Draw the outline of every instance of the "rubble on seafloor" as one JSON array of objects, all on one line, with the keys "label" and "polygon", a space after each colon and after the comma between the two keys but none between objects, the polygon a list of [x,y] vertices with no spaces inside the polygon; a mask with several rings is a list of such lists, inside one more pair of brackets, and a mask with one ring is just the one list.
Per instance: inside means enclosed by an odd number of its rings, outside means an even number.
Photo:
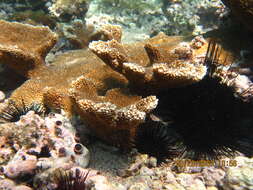
[{"label": "rubble on seafloor", "polygon": [[[24,179],[28,179],[33,176],[37,181],[46,183],[46,178],[56,169],[60,167],[67,170],[77,166],[85,168],[89,164],[90,154],[88,149],[78,142],[75,137],[76,131],[68,119],[59,114],[53,113],[49,114],[45,119],[42,118],[33,111],[29,111],[26,115],[21,116],[19,121],[14,123],[6,123],[0,124],[0,129],[1,147],[0,151],[1,163],[1,175],[3,175],[10,179],[18,181]],[[37,184],[41,186],[43,184]]]},{"label": "rubble on seafloor", "polygon": [[63,20],[70,20],[74,18],[84,18],[89,6],[89,0],[54,0],[51,2],[53,2],[51,6],[49,7],[49,11],[55,16],[60,18]]},{"label": "rubble on seafloor", "polygon": [[150,36],[153,36],[162,31],[170,35],[197,34],[205,33],[207,31],[218,27],[221,22],[222,18],[226,11],[223,4],[218,0],[208,1],[210,0],[190,0],[164,1],[158,0],[142,1],[144,0],[136,1],[130,0],[130,1],[100,0],[94,0],[90,2],[90,6],[85,19],[89,22],[93,21],[99,24],[104,22],[112,24],[118,24],[123,26],[126,35],[123,36],[123,41],[140,41]]},{"label": "rubble on seafloor", "polygon": [[[27,80],[18,88],[14,90],[9,99],[5,100],[0,107],[1,112],[5,110],[9,100],[15,101],[18,106],[29,105],[34,102],[56,111],[64,110],[68,117],[78,114],[84,122],[86,127],[90,129],[96,136],[111,144],[127,149],[131,146],[131,138],[135,133],[136,128],[145,121],[147,115],[156,108],[159,101],[155,94],[165,88],[188,86],[200,82],[206,74],[207,68],[203,63],[208,46],[204,38],[198,37],[189,42],[184,37],[169,37],[162,33],[146,41],[130,44],[124,44],[120,43],[121,35],[119,27],[107,26],[103,31],[108,41],[102,41],[92,42],[89,49],[70,51],[57,56],[50,65],[44,64],[44,60],[33,66],[32,71]],[[90,161],[91,171],[95,170],[94,178],[87,181],[95,189],[123,189],[200,189],[215,190],[224,183],[228,190],[233,182],[233,188],[238,184],[233,177],[223,174],[231,168],[192,168],[187,174],[185,171],[176,173],[170,165],[158,165],[155,158],[137,154],[132,155],[133,160],[129,159],[127,155],[121,154],[117,158],[118,149],[97,162],[95,157],[91,156],[93,160],[88,159],[91,151],[76,141],[74,128],[66,117],[56,113],[47,115],[44,119],[30,111],[16,123],[5,123],[0,125],[2,142],[6,141],[1,149],[2,153],[0,186],[12,189],[30,189],[31,183],[27,177],[35,175],[32,179],[32,185],[36,188],[43,186],[54,189],[53,185],[54,181],[50,181],[51,176],[57,168],[76,170],[76,167],[85,172],[85,168]],[[22,51],[22,56],[16,53],[10,54],[0,61],[8,67],[14,70],[22,70],[21,74],[27,77],[26,73],[30,73],[27,59],[30,55],[27,51],[31,44],[19,42],[23,45],[15,48],[16,52]],[[221,70],[217,75],[223,79],[226,84],[234,87],[239,93],[248,87],[245,83],[235,82],[228,80],[226,70]],[[15,32],[16,38],[8,38],[8,34],[2,34],[7,37],[1,42],[4,50],[0,50],[1,55],[9,51],[13,52],[11,44],[15,44],[19,34]],[[102,175],[96,173],[96,169],[105,169],[105,160],[110,160],[114,171],[102,170]],[[20,24],[11,26],[6,22],[1,22],[1,24],[11,30],[15,30],[15,26],[27,28],[31,26]],[[138,88],[147,90],[144,94],[151,92],[148,96],[135,93]],[[12,67],[12,61],[14,56],[23,58]],[[247,180],[251,179],[250,174],[245,177],[242,173],[241,178],[247,178],[242,180],[245,186]],[[101,145],[101,150],[114,148],[106,145]],[[44,46],[43,52],[48,52],[52,46]],[[22,167],[16,164],[16,162],[22,163]],[[133,163],[128,167],[124,164]],[[79,154],[80,146],[83,152]],[[22,185],[23,181],[29,186]],[[119,162],[127,162],[121,165]],[[6,107],[1,107],[3,103]],[[28,162],[29,167],[25,167]]]},{"label": "rubble on seafloor", "polygon": [[76,18],[80,19],[84,18],[89,6],[89,0],[60,0],[38,1],[28,0],[24,1],[14,0],[8,1],[2,0],[0,6],[1,10],[0,15],[1,19],[5,19],[15,21],[20,21],[32,24],[39,24],[55,26],[57,20],[63,22],[69,21]]}]

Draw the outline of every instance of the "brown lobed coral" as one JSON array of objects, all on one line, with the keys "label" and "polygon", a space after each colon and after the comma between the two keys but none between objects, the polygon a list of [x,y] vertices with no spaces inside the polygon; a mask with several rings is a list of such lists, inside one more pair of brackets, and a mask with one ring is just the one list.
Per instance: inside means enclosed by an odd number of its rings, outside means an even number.
[{"label": "brown lobed coral", "polygon": [[[31,52],[40,52],[40,58],[41,62],[35,65],[31,68],[26,66],[25,61],[15,54],[11,48],[5,48],[8,59],[4,57],[0,57],[0,62],[4,62],[14,70],[21,73],[26,76],[32,70],[32,74],[29,79],[13,92],[10,99],[16,102],[17,105],[21,104],[30,105],[35,102],[55,110],[63,110],[70,116],[74,113],[78,113],[84,121],[95,134],[102,139],[111,144],[123,147],[127,149],[131,144],[132,138],[138,126],[145,121],[146,115],[156,108],[159,100],[151,94],[168,87],[175,87],[187,85],[200,81],[206,73],[206,66],[202,65],[207,47],[207,44],[203,38],[198,37],[190,42],[183,42],[186,40],[181,37],[169,37],[162,33],[148,40],[131,44],[124,44],[120,43],[121,31],[119,27],[105,26],[102,30],[104,34],[111,41],[98,41],[90,43],[90,49],[77,50],[67,52],[56,57],[52,64],[48,66],[42,63],[45,61],[42,59],[53,44],[56,35],[43,27],[32,27],[28,25],[18,24],[10,25],[13,23],[1,22],[8,28],[12,28],[12,31],[28,30],[35,35],[40,36],[35,31],[45,31],[49,35],[48,39],[44,38],[43,45],[32,49],[29,43],[24,42],[24,37],[17,39],[22,33],[16,32],[12,32],[7,39],[16,39],[11,42],[13,47],[16,44],[21,48],[23,57],[29,57]],[[149,93],[147,97],[143,97],[135,93],[131,86],[137,87],[141,89],[148,89],[153,93]],[[2,47],[9,47],[9,41],[2,40]],[[12,60],[15,60],[17,67],[12,67]],[[2,29],[3,36],[6,34]]]},{"label": "brown lobed coral", "polygon": [[176,87],[191,84],[200,81],[206,73],[206,67],[202,64],[207,45],[206,41],[194,41],[191,43],[183,42],[183,37],[169,37],[162,33],[146,41],[128,45],[122,44],[115,40],[107,41],[97,41],[90,43],[89,48],[97,55],[108,65],[113,69],[126,77],[132,85],[136,86],[139,88],[148,88],[151,90],[157,90],[169,87]]},{"label": "brown lobed coral", "polygon": [[30,25],[26,25],[14,22],[10,23],[2,20],[0,22],[1,31],[0,40],[0,57],[1,63],[7,64],[8,66],[12,68],[17,72],[27,77],[31,77],[32,74],[35,68],[37,69],[40,66],[44,64],[45,57],[49,51],[55,44],[57,40],[57,35],[50,31],[49,27],[38,27]]},{"label": "brown lobed coral", "polygon": [[89,24],[85,23],[81,20],[74,20],[70,25],[63,23],[57,25],[57,30],[60,38],[61,37],[66,38],[75,49],[87,48],[89,43],[92,41],[100,39],[107,40],[115,39],[120,40],[121,40],[122,33],[121,31],[121,27],[117,25],[104,25],[100,28],[96,28],[93,24]]}]

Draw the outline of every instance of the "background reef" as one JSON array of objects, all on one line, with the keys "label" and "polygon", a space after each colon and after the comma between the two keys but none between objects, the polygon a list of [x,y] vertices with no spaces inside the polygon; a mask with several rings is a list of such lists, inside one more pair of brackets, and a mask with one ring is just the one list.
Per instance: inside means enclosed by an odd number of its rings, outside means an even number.
[{"label": "background reef", "polygon": [[32,1],[5,1],[1,2],[0,7],[1,7],[0,18],[8,20],[23,22],[34,24],[41,24],[50,26],[50,28],[56,28],[63,33],[63,37],[69,39],[80,38],[81,33],[80,30],[85,29],[89,31],[85,35],[89,34],[91,30],[90,25],[98,26],[102,24],[118,24],[122,26],[125,32],[123,38],[127,41],[132,41],[141,40],[157,34],[162,31],[169,35],[178,35],[195,33],[198,34],[212,29],[217,27],[221,21],[226,11],[221,2],[217,0],[213,1],[203,0],[176,1],[156,0],[145,1],[141,0],[135,1],[109,0],[71,0],[67,1],[53,0],[48,1],[39,1],[35,3]]},{"label": "background reef", "polygon": [[[150,189],[200,189],[207,190],[252,189],[252,138],[252,39],[251,14],[252,4],[250,0],[240,1],[176,0],[127,1],[117,0],[25,0],[2,0],[0,6],[0,97],[0,189],[24,189],[28,190],[37,189],[73,189],[74,184],[90,189],[117,189],[121,190]],[[181,167],[175,164],[178,158],[203,159],[212,159],[225,164],[208,167]]]}]

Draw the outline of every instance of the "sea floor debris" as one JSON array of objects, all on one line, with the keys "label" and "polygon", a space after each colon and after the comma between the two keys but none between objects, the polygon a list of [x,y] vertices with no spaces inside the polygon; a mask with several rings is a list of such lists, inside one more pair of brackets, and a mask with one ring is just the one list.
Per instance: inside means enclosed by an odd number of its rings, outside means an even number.
[{"label": "sea floor debris", "polygon": [[[52,113],[43,119],[33,111],[29,111],[27,114],[20,117],[19,121],[10,123],[5,123],[0,125],[1,147],[0,155],[1,159],[1,174],[7,178],[18,181],[20,180],[25,182],[28,184],[35,183],[32,185],[39,187],[44,184],[35,184],[44,180],[56,169],[60,167],[67,170],[79,165],[84,168],[88,165],[90,156],[89,151],[81,144],[75,140],[75,129],[67,119],[61,115]],[[29,181],[32,176],[37,180]]]}]

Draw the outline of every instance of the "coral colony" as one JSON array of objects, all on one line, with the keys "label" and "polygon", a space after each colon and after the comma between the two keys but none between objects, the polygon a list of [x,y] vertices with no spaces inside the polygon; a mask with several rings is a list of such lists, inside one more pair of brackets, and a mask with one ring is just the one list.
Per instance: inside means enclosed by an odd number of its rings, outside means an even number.
[{"label": "coral colony", "polygon": [[[17,112],[25,112],[30,110],[26,106],[37,112],[43,108],[29,105],[37,104],[57,110],[62,109],[70,116],[77,113],[97,136],[109,143],[127,149],[131,148],[133,143],[142,152],[161,158],[182,154],[196,159],[205,158],[215,158],[221,155],[231,156],[236,150],[250,155],[252,139],[247,135],[251,133],[251,103],[244,102],[240,96],[234,97],[236,83],[232,82],[238,75],[231,76],[231,72],[224,69],[220,62],[222,52],[217,43],[211,40],[209,44],[203,39],[198,37],[190,42],[185,42],[179,37],[170,37],[161,33],[155,37],[145,41],[126,45],[120,43],[121,32],[117,26],[110,26],[104,27],[104,32],[110,40],[93,42],[89,45],[90,50],[81,50],[76,52],[72,59],[68,59],[68,53],[59,56],[51,66],[45,66],[39,57],[31,59],[31,55],[25,52],[32,45],[38,52],[33,55],[45,55],[55,42],[55,34],[42,27],[34,27],[17,23],[13,24],[1,21],[1,25],[9,32],[2,35],[7,35],[2,40],[1,54],[4,59],[4,63],[30,77],[24,84],[14,91],[9,100],[16,102],[9,105],[11,113],[3,111],[1,117],[10,120],[17,117]],[[18,27],[34,34],[34,37],[41,39],[39,34],[42,32],[49,37],[39,44],[34,44],[34,39],[30,42],[26,40],[26,44],[22,44],[19,49],[10,45],[15,43],[9,36],[10,31],[17,31]],[[165,127],[149,122],[145,122],[152,110],[155,115],[165,122],[171,123]],[[152,140],[156,141],[153,148],[144,147]],[[22,34],[15,32],[16,38],[23,38]],[[14,56],[19,62],[12,62]],[[137,89],[145,89],[141,94]],[[181,147],[176,149],[176,144]]]},{"label": "coral colony", "polygon": [[[253,156],[253,125],[252,84],[248,79],[242,81],[243,76],[234,71],[230,70],[231,60],[226,59],[227,53],[217,41],[210,39],[206,40],[199,36],[190,41],[182,37],[170,36],[160,33],[152,38],[140,42],[125,44],[121,42],[122,32],[120,26],[106,25],[99,31],[104,40],[94,41],[89,44],[89,48],[66,52],[59,55],[49,64],[45,64],[45,57],[57,41],[57,35],[48,28],[4,21],[0,21],[1,34],[0,39],[0,63],[26,78],[23,84],[12,92],[6,103],[6,107],[0,107],[0,148],[0,173],[7,178],[4,184],[10,184],[9,179],[24,181],[32,187],[47,189],[66,189],[70,190],[86,189],[86,181],[89,177],[89,172],[83,169],[89,164],[90,152],[81,143],[77,131],[67,119],[77,115],[95,136],[107,143],[128,151],[135,147],[140,153],[145,153],[157,158],[160,163],[167,159],[184,158],[211,160],[218,159],[223,156],[232,157],[239,153],[249,156]],[[63,111],[66,117],[56,113],[46,114],[49,109],[58,112]]]}]

